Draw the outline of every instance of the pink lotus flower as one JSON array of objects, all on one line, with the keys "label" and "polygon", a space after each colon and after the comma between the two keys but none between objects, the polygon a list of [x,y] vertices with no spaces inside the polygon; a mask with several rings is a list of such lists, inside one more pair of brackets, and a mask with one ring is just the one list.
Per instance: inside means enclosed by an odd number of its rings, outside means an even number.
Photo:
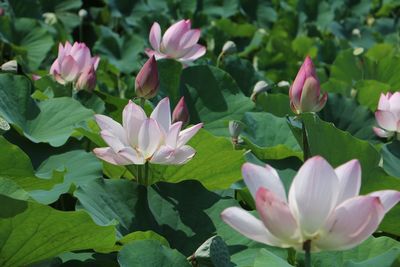
[{"label": "pink lotus flower", "polygon": [[323,95],[320,95],[320,84],[315,72],[315,69],[311,58],[307,56],[298,73],[291,87],[290,88],[289,93],[291,108],[295,114],[299,114],[305,112],[317,112],[321,110],[325,105],[327,100],[327,95],[326,91]]},{"label": "pink lotus flower", "polygon": [[146,49],[146,54],[150,57],[154,55],[157,59],[168,58],[172,58],[184,63],[187,63],[195,60],[205,54],[206,50],[204,46],[197,44],[200,37],[201,31],[198,29],[191,30],[191,20],[181,20],[170,26],[161,39],[161,30],[160,26],[156,21],[152,26],[149,36],[149,40],[153,50],[149,49]]},{"label": "pink lotus flower", "polygon": [[116,165],[128,165],[135,164],[142,165],[147,161],[151,163],[160,164],[183,164],[192,159],[196,152],[194,149],[186,144],[198,131],[202,126],[202,122],[196,125],[181,131],[182,122],[177,122],[171,125],[171,116],[169,99],[164,97],[158,104],[151,114],[150,118],[148,118],[142,108],[131,101],[127,105],[123,111],[123,123],[121,124],[106,116],[102,115],[96,115],[95,118],[101,130],[100,135],[110,147],[99,148],[93,149],[96,156],[103,160]]},{"label": "pink lotus flower", "polygon": [[385,215],[400,199],[400,192],[392,190],[377,191],[365,196],[359,196],[361,181],[361,169],[358,160],[352,160],[334,169],[321,157],[316,156],[306,161],[298,172],[293,181],[287,198],[284,187],[276,171],[268,165],[262,167],[249,163],[245,163],[242,168],[244,180],[255,200],[257,210],[261,220],[256,218],[248,212],[238,207],[231,207],[224,210],[221,215],[223,220],[237,231],[249,238],[268,245],[286,248],[293,247],[298,250],[302,250],[303,245],[306,241],[311,242],[311,251],[332,250],[343,250],[351,248],[365,240],[375,231]]},{"label": "pink lotus flower", "polygon": [[181,97],[180,101],[179,101],[174,110],[172,114],[172,121],[175,122],[181,121],[183,125],[187,125],[189,122],[189,112],[187,106],[185,102],[184,97]]},{"label": "pink lotus flower", "polygon": [[[92,70],[93,75],[98,66],[100,58],[96,56],[92,58],[89,48],[83,43],[74,42],[73,46],[68,42],[66,42],[64,47],[60,42],[59,46],[58,57],[53,63],[51,67],[50,72],[54,77],[60,84],[75,83],[80,77],[84,72],[87,78]],[[79,83],[82,84],[83,80]]]},{"label": "pink lotus flower", "polygon": [[159,81],[157,63],[154,56],[151,56],[143,66],[139,72],[135,80],[135,91],[137,96],[142,98],[149,99],[153,97],[157,94],[159,85]]},{"label": "pink lotus flower", "polygon": [[393,94],[389,92],[386,95],[382,93],[379,100],[377,112],[376,110],[375,115],[378,124],[380,128],[376,127],[373,127],[374,132],[381,137],[392,137],[396,132],[399,133],[400,131],[400,93],[398,92]]}]

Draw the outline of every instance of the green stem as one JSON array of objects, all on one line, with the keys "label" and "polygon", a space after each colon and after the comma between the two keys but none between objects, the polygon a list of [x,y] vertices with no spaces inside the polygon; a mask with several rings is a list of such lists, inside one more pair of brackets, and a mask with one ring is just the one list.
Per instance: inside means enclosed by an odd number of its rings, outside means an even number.
[{"label": "green stem", "polygon": [[144,166],[144,181],[146,186],[150,185],[149,176],[149,164],[147,161]]},{"label": "green stem", "polygon": [[303,153],[303,160],[306,161],[309,157],[310,159],[310,154],[309,145],[307,137],[307,133],[304,122],[302,120],[302,129]]},{"label": "green stem", "polygon": [[216,67],[219,67],[223,56],[224,54],[222,51],[217,58]]},{"label": "green stem", "polygon": [[294,266],[296,266],[296,254],[297,254],[295,249],[291,248],[288,248],[288,255],[287,259],[288,263]]},{"label": "green stem", "polygon": [[137,165],[137,173],[138,183],[142,185],[144,185],[143,176],[143,165]]},{"label": "green stem", "polygon": [[312,266],[311,263],[311,251],[310,253],[311,245],[311,240],[308,240],[303,243],[303,249],[305,252],[305,265],[303,266],[307,267],[311,267]]}]

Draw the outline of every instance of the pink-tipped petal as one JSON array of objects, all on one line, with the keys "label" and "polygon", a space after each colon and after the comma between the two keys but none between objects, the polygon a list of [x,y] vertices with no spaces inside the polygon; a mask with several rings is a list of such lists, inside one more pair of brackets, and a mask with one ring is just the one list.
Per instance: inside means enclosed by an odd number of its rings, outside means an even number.
[{"label": "pink-tipped petal", "polygon": [[98,56],[94,56],[93,58],[92,56],[91,63],[93,66],[94,70],[97,70],[100,60],[100,57]]},{"label": "pink-tipped petal", "polygon": [[390,110],[390,103],[389,98],[390,100],[389,94],[385,95],[384,93],[381,93],[380,98],[378,104],[378,109],[381,110]]},{"label": "pink-tipped petal", "polygon": [[171,160],[167,163],[171,164],[174,164],[179,165],[187,163],[190,160],[195,156],[196,152],[192,147],[186,145],[176,149],[175,150],[173,154]]},{"label": "pink-tipped petal", "polygon": [[161,30],[160,25],[156,22],[154,22],[151,28],[149,36],[149,41],[153,49],[157,51],[160,51],[161,35]]},{"label": "pink-tipped petal", "polygon": [[379,126],[388,131],[396,131],[397,129],[397,122],[396,118],[392,112],[388,111],[379,110],[375,112],[375,116],[378,124]]},{"label": "pink-tipped petal", "polygon": [[57,73],[60,73],[60,68],[58,59],[56,59],[53,63],[50,69],[49,73],[53,75]]},{"label": "pink-tipped petal", "polygon": [[300,110],[303,112],[313,112],[315,108],[319,105],[319,96],[320,98],[319,91],[320,93],[319,85],[319,81],[313,77],[311,76],[306,79],[304,83],[301,95],[300,102]]},{"label": "pink-tipped petal", "polygon": [[321,234],[321,238],[316,240],[314,245],[321,250],[343,250],[351,248],[359,244],[370,236],[377,228],[380,222],[383,217],[384,211],[383,207],[378,197],[366,196],[352,198],[347,200],[337,207],[332,213],[323,229]]},{"label": "pink-tipped petal", "polygon": [[242,175],[245,182],[248,188],[254,199],[256,198],[256,194],[258,190],[262,187],[274,192],[276,196],[280,198],[283,201],[287,201],[285,190],[283,185],[280,179],[278,174],[275,169],[268,165],[266,165],[263,167],[250,163],[245,163],[242,167]]},{"label": "pink-tipped petal", "polygon": [[150,161],[151,163],[158,164],[168,164],[175,150],[175,149],[172,148],[164,145],[165,146],[161,146],[154,154]]},{"label": "pink-tipped petal", "polygon": [[358,160],[351,160],[336,168],[335,172],[339,180],[339,193],[337,201],[337,205],[348,199],[353,197],[358,196],[361,185],[361,168],[360,164]]},{"label": "pink-tipped petal", "polygon": [[123,116],[123,127],[127,134],[127,137],[130,144],[131,145],[135,147],[138,145],[138,137],[140,128],[143,122],[147,117],[145,113],[142,108],[134,103],[133,103],[130,99],[128,103],[125,107],[123,111],[122,118]]},{"label": "pink-tipped petal", "polygon": [[297,228],[297,223],[290,210],[286,201],[284,201],[278,196],[272,192],[261,186],[257,191],[255,201],[257,210],[264,224],[271,233],[282,241],[286,241],[288,244],[292,243],[298,234]]},{"label": "pink-tipped petal", "polygon": [[323,109],[326,104],[328,97],[327,91],[326,93],[325,91],[321,97],[320,97],[319,101],[315,107],[314,106],[313,112],[318,112]]},{"label": "pink-tipped petal", "polygon": [[182,122],[179,121],[171,125],[166,137],[165,142],[166,145],[172,148],[176,148],[177,147],[178,137],[182,126]]},{"label": "pink-tipped petal", "polygon": [[183,124],[184,125],[188,124],[189,122],[189,112],[187,106],[185,102],[184,97],[181,97],[181,98],[176,106],[173,111],[172,116],[172,121],[175,122],[181,121]]},{"label": "pink-tipped petal", "polygon": [[63,78],[65,80],[68,82],[70,82],[74,81],[77,77],[79,73],[80,69],[77,63],[72,56],[68,55],[70,56],[66,56],[62,62],[60,68],[60,74]]},{"label": "pink-tipped petal", "polygon": [[163,138],[163,135],[158,124],[157,123],[154,119],[146,119],[142,124],[142,125],[139,132],[139,150],[143,155],[143,156],[146,160],[151,158],[152,156],[156,151],[158,149]]},{"label": "pink-tipped petal", "polygon": [[372,196],[379,197],[380,201],[384,207],[385,213],[387,212],[400,201],[400,193],[399,191],[391,190],[380,190],[382,191],[377,191],[369,194],[369,196]]},{"label": "pink-tipped petal", "polygon": [[166,51],[173,53],[173,54],[179,51],[179,42],[180,40],[187,31],[190,30],[190,23],[188,24],[186,20],[182,20],[177,22],[168,28],[164,34],[162,40],[162,47],[164,47]]},{"label": "pink-tipped petal", "polygon": [[178,60],[184,63],[193,61],[199,58],[205,54],[206,53],[206,49],[204,46],[197,44],[195,44],[183,57]]},{"label": "pink-tipped petal", "polygon": [[166,135],[167,131],[168,132],[171,125],[171,114],[169,98],[167,97],[166,97],[159,102],[151,114],[151,118],[157,121],[157,122],[160,126]]},{"label": "pink-tipped petal", "polygon": [[289,193],[289,204],[293,215],[297,217],[300,226],[303,234],[304,238],[308,238],[314,235],[317,230],[325,223],[330,213],[335,206],[339,189],[339,182],[334,170],[326,160],[319,156],[315,156],[307,160],[299,170],[292,183]]},{"label": "pink-tipped petal", "polygon": [[190,30],[185,33],[180,40],[179,47],[182,49],[186,49],[191,47],[195,45],[198,41],[200,37],[201,33],[202,32],[198,29],[193,29],[195,30]]},{"label": "pink-tipped petal", "polygon": [[103,147],[105,148],[95,148],[93,151],[96,156],[101,159],[109,163],[116,165],[128,165],[133,164],[133,163],[126,159],[118,155],[112,148],[108,147]]},{"label": "pink-tipped petal", "polygon": [[146,160],[140,153],[131,147],[125,147],[118,152],[119,156],[127,160],[133,164],[141,165],[145,164]]},{"label": "pink-tipped petal", "polygon": [[100,133],[100,134],[102,138],[115,152],[118,152],[127,146],[125,144],[117,137],[110,132],[106,130],[102,130]]},{"label": "pink-tipped petal", "polygon": [[400,92],[396,92],[392,94],[389,99],[390,105],[390,110],[395,113],[396,113],[400,112]]},{"label": "pink-tipped petal", "polygon": [[382,129],[377,127],[373,127],[373,130],[376,135],[382,138],[388,138],[393,136],[394,134],[394,132],[386,131]]},{"label": "pink-tipped petal", "polygon": [[177,146],[180,147],[186,144],[203,126],[203,123],[199,123],[180,132],[178,139],[178,141]]},{"label": "pink-tipped petal", "polygon": [[226,209],[221,213],[221,217],[224,222],[240,233],[248,238],[268,245],[275,246],[281,246],[281,242],[268,231],[265,227],[262,221],[256,218],[248,212],[240,208],[236,207],[231,207]]},{"label": "pink-tipped petal", "polygon": [[124,128],[119,123],[115,121],[111,118],[103,115],[95,115],[95,119],[101,130],[105,130],[109,132],[116,137],[121,140],[121,142],[127,146],[128,146],[128,143],[126,134]]}]

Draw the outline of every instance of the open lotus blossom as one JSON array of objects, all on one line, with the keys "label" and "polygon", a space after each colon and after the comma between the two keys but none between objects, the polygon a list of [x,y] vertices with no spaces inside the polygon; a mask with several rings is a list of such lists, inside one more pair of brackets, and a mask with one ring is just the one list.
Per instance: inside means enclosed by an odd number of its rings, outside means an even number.
[{"label": "open lotus blossom", "polygon": [[311,58],[307,56],[298,73],[291,87],[290,88],[289,93],[291,108],[297,115],[304,112],[318,112],[325,106],[328,96],[326,92],[321,96],[320,89],[320,84],[318,79],[316,75],[315,69]]},{"label": "open lotus blossom", "polygon": [[200,37],[201,31],[198,29],[191,29],[191,20],[180,20],[168,28],[162,38],[160,25],[155,21],[150,31],[149,38],[150,43],[153,49],[146,49],[146,54],[150,57],[154,55],[157,59],[168,58],[172,58],[184,63],[188,63],[197,59],[205,54],[206,50],[204,46],[197,44]]},{"label": "open lotus blossom", "polygon": [[380,97],[377,110],[375,113],[375,117],[378,124],[380,128],[376,127],[373,127],[374,132],[381,137],[392,137],[396,132],[399,133],[400,131],[400,91],[393,94],[389,92],[386,95],[382,93]]},{"label": "open lotus blossom", "polygon": [[158,164],[183,164],[192,159],[196,152],[194,149],[186,144],[199,130],[202,126],[202,122],[193,126],[181,131],[182,122],[178,122],[171,124],[171,115],[169,99],[164,97],[158,104],[151,114],[150,118],[147,117],[143,109],[131,101],[126,106],[123,111],[123,120],[122,125],[111,118],[103,115],[95,115],[96,121],[101,129],[100,135],[110,147],[99,148],[93,149],[96,156],[110,163],[117,165],[127,165],[136,164],[141,165],[147,162]]},{"label": "open lotus blossom", "polygon": [[50,69],[50,75],[51,73],[59,84],[74,83],[78,81],[79,87],[77,87],[78,90],[89,87],[91,87],[87,89],[93,89],[95,82],[95,70],[97,69],[100,59],[98,56],[92,57],[89,49],[84,43],[80,43],[76,42],[72,45],[67,41],[64,47],[61,43],[59,44],[58,57],[53,63]]},{"label": "open lotus blossom", "polygon": [[310,251],[333,250],[343,250],[351,248],[365,240],[375,231],[385,215],[400,199],[400,192],[392,190],[377,191],[364,196],[359,196],[361,181],[361,169],[358,160],[352,160],[334,169],[319,155],[306,161],[295,176],[287,197],[282,183],[275,169],[268,165],[263,167],[249,163],[245,163],[242,168],[244,180],[255,200],[257,210],[261,221],[248,212],[238,207],[231,207],[224,210],[221,215],[223,220],[237,231],[249,238],[268,245],[282,247],[292,247],[301,251],[304,243],[310,244]]}]

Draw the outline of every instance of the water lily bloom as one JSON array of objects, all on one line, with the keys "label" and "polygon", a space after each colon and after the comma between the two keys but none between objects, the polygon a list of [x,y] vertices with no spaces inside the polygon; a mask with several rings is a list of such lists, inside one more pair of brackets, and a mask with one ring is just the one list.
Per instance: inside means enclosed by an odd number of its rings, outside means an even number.
[{"label": "water lily bloom", "polygon": [[291,108],[295,114],[299,114],[305,112],[318,112],[325,106],[328,94],[325,92],[322,96],[320,90],[320,84],[318,79],[316,75],[315,69],[311,58],[307,56],[298,73],[289,91],[290,102]]},{"label": "water lily bloom", "polygon": [[187,63],[195,60],[205,54],[206,50],[204,46],[197,44],[200,37],[201,31],[198,29],[191,29],[191,20],[182,20],[177,22],[168,28],[162,38],[160,25],[156,22],[152,25],[149,36],[149,39],[152,49],[146,49],[146,54],[150,57],[154,55],[157,59],[168,58],[172,58],[184,63]]},{"label": "water lily bloom", "polygon": [[299,170],[292,183],[287,197],[282,183],[276,170],[268,165],[263,167],[246,162],[241,169],[246,184],[255,200],[256,206],[260,219],[256,218],[248,212],[238,207],[231,207],[224,210],[221,215],[224,221],[239,232],[249,238],[268,245],[286,248],[291,247],[301,251],[305,242],[310,243],[310,251],[333,250],[343,250],[351,248],[365,240],[375,231],[385,215],[400,199],[400,192],[393,190],[387,190],[377,191],[364,196],[359,196],[361,181],[361,168],[358,160],[352,160],[334,169],[320,155],[307,160]]},{"label": "water lily bloom", "polygon": [[174,123],[176,122],[181,121],[183,125],[187,125],[189,123],[189,119],[190,117],[188,109],[184,99],[184,97],[181,97],[172,114],[172,122]]},{"label": "water lily bloom", "polygon": [[400,131],[400,93],[398,92],[393,94],[389,92],[386,95],[382,93],[380,97],[377,110],[375,113],[375,117],[379,127],[373,127],[374,132],[380,137],[392,137],[396,132],[399,133]]},{"label": "water lily bloom", "polygon": [[178,122],[171,124],[171,115],[169,99],[164,97],[158,104],[151,114],[150,118],[147,117],[143,109],[131,101],[126,106],[123,111],[123,120],[122,125],[107,116],[101,115],[95,115],[96,121],[101,129],[100,135],[110,147],[99,148],[93,149],[96,156],[103,160],[116,165],[127,165],[136,164],[141,165],[147,162],[158,164],[183,164],[192,159],[196,152],[194,149],[186,144],[198,131],[202,126],[202,122],[189,128],[181,131],[182,122]]},{"label": "water lily bloom", "polygon": [[135,91],[137,96],[142,98],[149,99],[153,97],[157,94],[159,85],[159,79],[158,72],[157,63],[154,56],[151,56],[143,66],[139,72],[135,80]]},{"label": "water lily bloom", "polygon": [[59,45],[58,56],[51,66],[50,72],[54,77],[59,84],[74,83],[80,78],[82,73],[86,73],[86,76],[93,68],[93,73],[97,69],[99,62],[100,58],[96,56],[92,57],[89,49],[84,43],[80,43],[76,42],[72,45],[67,41],[64,46],[60,43]]}]

